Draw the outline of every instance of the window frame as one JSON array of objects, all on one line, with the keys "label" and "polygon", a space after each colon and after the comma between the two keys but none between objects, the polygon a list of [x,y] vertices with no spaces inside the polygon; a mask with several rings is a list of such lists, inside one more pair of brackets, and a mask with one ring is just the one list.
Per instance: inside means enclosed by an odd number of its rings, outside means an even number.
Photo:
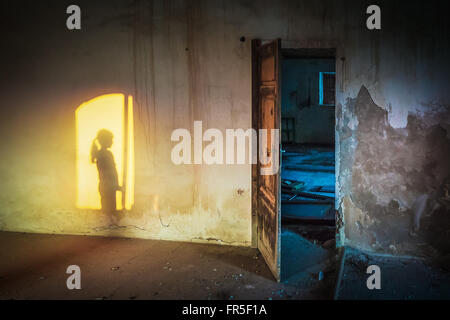
[{"label": "window frame", "polygon": [[322,106],[328,106],[333,107],[336,105],[334,104],[324,104],[324,96],[323,75],[326,74],[331,74],[335,76],[336,76],[336,72],[319,72],[319,105]]}]

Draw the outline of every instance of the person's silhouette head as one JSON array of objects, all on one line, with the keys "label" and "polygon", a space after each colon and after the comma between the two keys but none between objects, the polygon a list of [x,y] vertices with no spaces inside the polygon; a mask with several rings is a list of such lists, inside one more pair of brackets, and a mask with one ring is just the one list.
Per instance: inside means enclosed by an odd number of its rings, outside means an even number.
[{"label": "person's silhouette head", "polygon": [[113,143],[113,135],[110,131],[105,129],[101,129],[97,134],[97,139],[102,148],[104,148],[106,149],[111,147]]}]

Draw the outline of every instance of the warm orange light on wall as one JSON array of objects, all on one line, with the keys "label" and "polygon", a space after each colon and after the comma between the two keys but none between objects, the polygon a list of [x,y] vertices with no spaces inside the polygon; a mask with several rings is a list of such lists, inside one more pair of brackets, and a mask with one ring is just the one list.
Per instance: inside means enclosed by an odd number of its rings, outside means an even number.
[{"label": "warm orange light on wall", "polygon": [[76,148],[77,184],[76,207],[86,209],[101,209],[100,195],[98,189],[98,174],[96,165],[90,161],[90,152],[92,143],[100,129],[106,129],[112,132],[114,136],[113,144],[110,150],[113,154],[117,169],[119,184],[125,187],[125,196],[124,198],[121,191],[117,191],[117,209],[122,210],[125,201],[125,209],[130,210],[134,202],[134,153],[133,100],[130,95],[126,102],[124,94],[109,94],[97,97],[80,105],[76,111]]},{"label": "warm orange light on wall", "polygon": [[128,127],[127,129],[128,133],[127,158],[128,156],[127,165],[127,177],[126,182],[125,205],[125,209],[130,210],[134,202],[134,132],[133,105],[133,101],[132,96],[128,96],[128,120],[127,118]]}]

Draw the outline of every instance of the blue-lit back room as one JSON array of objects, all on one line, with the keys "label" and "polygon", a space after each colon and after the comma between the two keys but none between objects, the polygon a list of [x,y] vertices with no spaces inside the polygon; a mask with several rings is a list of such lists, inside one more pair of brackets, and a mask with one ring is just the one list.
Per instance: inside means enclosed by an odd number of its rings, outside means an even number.
[{"label": "blue-lit back room", "polygon": [[187,305],[186,315],[194,315],[194,300],[250,300],[272,303],[287,300],[397,300],[450,299],[450,18],[446,0],[76,0],[1,0],[0,5],[0,208],[0,300],[53,299],[96,300],[184,300],[177,308],[166,307],[167,318],[178,318]]},{"label": "blue-lit back room", "polygon": [[[310,247],[310,243],[326,247],[335,246],[335,213],[334,209],[335,193],[335,60],[335,49],[287,49],[282,52],[281,73],[281,154],[282,158],[281,169],[281,211],[282,233],[281,249],[282,265],[286,271],[284,275],[287,278],[296,274],[295,269],[301,270],[304,266],[298,261],[304,261],[305,253],[301,250],[317,249],[318,257],[327,252],[321,248]],[[307,263],[313,265],[315,260],[310,258]]]}]

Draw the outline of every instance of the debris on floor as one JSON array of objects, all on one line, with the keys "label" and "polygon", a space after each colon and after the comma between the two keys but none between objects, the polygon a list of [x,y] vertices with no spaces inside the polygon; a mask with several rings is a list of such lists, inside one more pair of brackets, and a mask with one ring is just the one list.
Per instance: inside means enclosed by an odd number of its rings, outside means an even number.
[{"label": "debris on floor", "polygon": [[335,220],[334,205],[335,194],[334,151],[333,147],[318,147],[298,145],[285,145],[286,152],[283,155],[281,175],[282,204],[282,218],[292,220],[306,221],[319,220],[332,224]]},{"label": "debris on floor", "polygon": [[318,284],[314,290],[328,292],[330,287],[334,287],[337,260],[335,251],[335,232],[336,234],[334,203],[335,196],[334,153],[333,147],[317,147],[297,145],[287,145],[283,154],[281,176],[281,187],[282,197],[281,208],[282,222],[281,251],[282,281],[302,283],[307,279]]}]

